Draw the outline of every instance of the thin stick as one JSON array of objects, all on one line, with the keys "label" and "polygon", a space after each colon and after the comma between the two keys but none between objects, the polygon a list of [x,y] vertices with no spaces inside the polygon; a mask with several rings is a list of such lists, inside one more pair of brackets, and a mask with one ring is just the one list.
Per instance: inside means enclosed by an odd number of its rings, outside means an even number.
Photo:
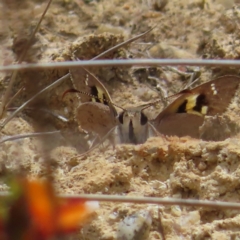
[{"label": "thin stick", "polygon": [[29,103],[35,99],[40,95],[50,89],[51,89],[59,84],[64,80],[68,78],[68,75],[66,75],[64,76],[48,86],[40,91],[27,101],[24,103],[15,111],[0,124],[0,128],[2,128],[15,116],[25,108]]},{"label": "thin stick", "polygon": [[167,66],[167,68],[166,66],[164,70],[171,71],[180,75],[181,76],[187,77],[191,76],[192,73],[190,73],[178,70],[179,69],[169,66]]},{"label": "thin stick", "polygon": [[10,136],[4,137],[0,139],[0,144],[4,143],[4,142],[16,140],[32,137],[36,137],[50,135],[58,133],[60,133],[60,130],[56,130],[58,131],[43,132],[31,133],[26,134],[22,134]]},{"label": "thin stick", "polygon": [[8,102],[5,106],[5,109],[17,98],[22,91],[23,89],[23,87],[19,89],[16,93]]},{"label": "thin stick", "polygon": [[128,66],[126,67],[133,66],[169,66],[167,65],[176,66],[186,65],[191,66],[209,66],[214,67],[212,66],[240,67],[240,60],[223,60],[207,59],[209,60],[203,59],[204,60],[198,59],[141,59],[128,59],[116,60],[94,60],[70,61],[50,63],[46,63],[26,64],[16,65],[0,66],[0,71],[24,70],[29,69],[41,69],[46,68],[44,69],[60,68],[83,67],[94,67],[113,66],[117,67]]},{"label": "thin stick", "polygon": [[[136,197],[138,196],[133,197],[125,196],[115,195],[87,194],[82,194],[72,195],[60,194],[62,195],[58,195],[58,197],[65,198],[80,199],[88,201],[114,202],[126,203],[145,204],[158,204],[170,206],[175,205],[185,206],[206,207],[214,208],[229,209],[233,209],[240,210],[240,203],[235,202],[215,201],[206,200],[186,199],[170,198],[148,197]],[[5,197],[9,195],[11,193],[7,192],[1,192],[0,195],[1,197]]]},{"label": "thin stick", "polygon": [[[70,121],[65,117],[61,115],[56,113],[44,108],[37,108],[39,109],[32,107],[28,107],[24,109],[27,110],[34,111],[38,110],[36,111],[41,111],[47,114],[51,115],[55,117],[61,121],[66,123]],[[18,107],[11,107],[6,109],[8,110],[6,111],[14,111],[18,109]]]},{"label": "thin stick", "polygon": [[[165,108],[168,104],[167,97],[167,91],[159,84],[158,83],[156,87],[153,87],[146,81],[147,86],[154,91],[156,91],[158,94],[160,98],[160,102],[163,103],[163,104]],[[159,78],[150,76],[149,75],[148,79],[152,80],[156,80],[154,81],[159,82]]]},{"label": "thin stick", "polygon": [[166,198],[144,197],[138,197],[120,196],[112,195],[84,194],[80,194],[78,195],[60,195],[60,197],[62,197],[67,198],[65,197],[80,199],[91,201],[95,201],[114,202],[118,202],[146,204],[152,204],[173,205],[188,206],[205,207],[223,208],[232,209],[239,209],[240,211],[240,203],[232,202],[215,201],[205,200],[188,199]]},{"label": "thin stick", "polygon": [[150,29],[145,32],[134,37],[121,43],[120,43],[113,47],[100,54],[90,60],[95,60],[107,55],[108,54],[113,51],[130,43],[140,38],[148,33],[153,30],[156,26],[154,26],[154,27]]},{"label": "thin stick", "polygon": [[27,51],[31,44],[31,42],[38,31],[43,20],[52,2],[52,0],[49,0],[47,5],[44,11],[41,16],[40,20],[38,22],[36,27],[35,28],[26,44],[24,49],[21,55],[18,60],[18,62],[22,62],[27,52]]},{"label": "thin stick", "polygon": [[85,152],[81,154],[78,154],[78,155],[71,158],[70,161],[75,158],[77,157],[78,158],[88,155],[88,154],[99,147],[109,136],[113,133],[116,128],[116,126],[115,126],[109,130],[105,135],[104,137],[99,140],[101,141],[96,144],[97,145],[91,146],[91,148]]},{"label": "thin stick", "polygon": [[[53,0],[49,0],[47,5],[37,25],[31,35],[24,48],[22,53],[19,58],[17,62],[20,64],[23,61],[29,47],[30,47],[31,41],[32,43],[33,38],[38,30],[43,19],[52,1]],[[5,106],[8,105],[7,102],[10,96],[10,93],[15,80],[18,72],[18,69],[15,69],[11,76],[9,84],[3,97],[2,102],[0,105],[0,116],[2,116],[5,109]]]}]

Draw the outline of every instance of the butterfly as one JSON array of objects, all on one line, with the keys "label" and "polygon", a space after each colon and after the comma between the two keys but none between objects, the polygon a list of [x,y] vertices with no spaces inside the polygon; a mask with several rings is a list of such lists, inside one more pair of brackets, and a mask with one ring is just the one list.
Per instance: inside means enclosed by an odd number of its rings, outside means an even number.
[{"label": "butterfly", "polygon": [[[104,139],[115,129],[120,143],[128,143],[137,144],[145,142],[149,137],[160,134],[171,136],[190,136],[194,138],[200,138],[199,127],[203,124],[205,115],[214,116],[218,114],[222,114],[226,110],[235,94],[240,82],[240,77],[234,76],[223,76],[202,84],[195,88],[191,89],[186,89],[176,94],[177,98],[171,103],[151,121],[143,111],[148,107],[153,105],[154,103],[131,108],[125,109],[118,114],[110,96],[106,88],[95,76],[85,69],[84,69],[87,82],[85,90],[88,94],[84,97],[88,96],[88,102],[81,104],[76,111],[76,118],[79,124],[83,129],[97,133],[100,137]],[[73,79],[77,76],[72,76]]]}]

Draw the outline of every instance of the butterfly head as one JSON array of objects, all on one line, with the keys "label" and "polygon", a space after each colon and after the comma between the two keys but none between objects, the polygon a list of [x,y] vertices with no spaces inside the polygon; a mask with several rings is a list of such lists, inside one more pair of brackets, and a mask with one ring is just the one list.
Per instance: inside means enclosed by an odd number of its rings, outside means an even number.
[{"label": "butterfly head", "polygon": [[123,125],[126,124],[139,124],[137,125],[143,126],[147,124],[148,123],[148,119],[146,115],[142,112],[144,111],[130,110],[125,110],[121,112],[118,117],[119,123]]},{"label": "butterfly head", "polygon": [[129,109],[124,109],[118,116],[119,127],[120,133],[121,142],[128,143],[138,144],[146,141],[148,134],[147,136],[148,122],[148,118],[142,110],[146,108],[131,108]]}]

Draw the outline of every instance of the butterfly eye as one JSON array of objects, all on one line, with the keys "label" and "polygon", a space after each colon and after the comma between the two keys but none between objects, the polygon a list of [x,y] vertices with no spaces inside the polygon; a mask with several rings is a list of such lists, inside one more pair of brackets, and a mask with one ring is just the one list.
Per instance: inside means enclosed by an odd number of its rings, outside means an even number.
[{"label": "butterfly eye", "polygon": [[143,125],[147,124],[148,120],[147,116],[142,112],[141,111],[140,121],[141,125]]},{"label": "butterfly eye", "polygon": [[120,123],[123,124],[123,118],[124,112],[123,113],[122,111],[118,117]]}]

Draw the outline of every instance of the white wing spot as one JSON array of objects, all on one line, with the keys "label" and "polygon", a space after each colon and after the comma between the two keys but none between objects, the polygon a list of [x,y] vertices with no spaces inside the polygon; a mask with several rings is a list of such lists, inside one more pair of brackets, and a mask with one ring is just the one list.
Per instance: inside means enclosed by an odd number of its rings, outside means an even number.
[{"label": "white wing spot", "polygon": [[213,91],[213,95],[217,95],[218,92],[217,91],[215,87],[215,84],[213,82],[211,85],[211,90]]},{"label": "white wing spot", "polygon": [[89,81],[89,76],[90,75],[86,74],[85,79],[85,85],[89,86],[88,85]]}]

